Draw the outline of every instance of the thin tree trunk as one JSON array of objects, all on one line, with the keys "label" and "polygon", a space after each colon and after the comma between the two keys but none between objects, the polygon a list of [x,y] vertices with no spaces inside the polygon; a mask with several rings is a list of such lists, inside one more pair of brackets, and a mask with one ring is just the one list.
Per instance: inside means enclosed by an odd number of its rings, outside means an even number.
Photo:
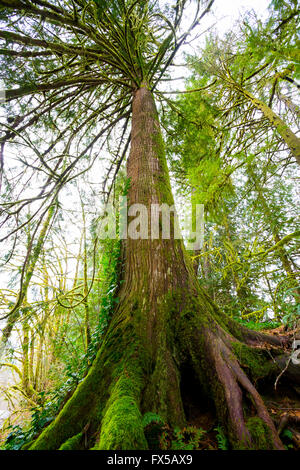
[{"label": "thin tree trunk", "polygon": [[18,297],[14,306],[11,310],[8,317],[6,326],[4,327],[0,341],[0,360],[10,336],[15,325],[21,317],[20,308],[23,302],[26,297],[28,288],[36,266],[38,260],[45,241],[47,233],[52,221],[55,214],[55,207],[53,204],[49,209],[45,220],[39,235],[36,245],[33,250],[28,266],[25,272],[24,278]]},{"label": "thin tree trunk", "polygon": [[83,293],[84,297],[84,309],[85,313],[84,322],[85,338],[85,342],[84,346],[86,350],[87,350],[91,341],[90,315],[89,309],[88,296],[89,291],[88,290],[88,271],[87,262],[88,264],[87,255],[87,249],[86,228],[86,224],[84,208],[82,203],[83,230],[83,265],[84,287]]},{"label": "thin tree trunk", "polygon": [[295,158],[298,164],[300,165],[300,140],[294,133],[286,124],[271,108],[262,101],[257,98],[248,91],[240,86],[236,82],[231,82],[233,86],[241,95],[245,97],[254,105],[256,109],[260,110],[265,118],[269,121],[270,125],[275,128],[286,144]]},{"label": "thin tree trunk", "polygon": [[[248,170],[249,175],[252,179],[259,196],[259,199],[262,205],[265,217],[268,222],[269,227],[276,243],[278,243],[282,240],[279,232],[276,226],[271,223],[272,217],[271,211],[265,198],[261,187],[254,174],[249,168]],[[300,299],[300,291],[299,284],[297,280],[297,275],[294,271],[290,260],[284,248],[285,247],[279,247],[278,253],[282,266],[287,275],[294,281],[295,292],[293,296],[296,302],[299,303]]]}]

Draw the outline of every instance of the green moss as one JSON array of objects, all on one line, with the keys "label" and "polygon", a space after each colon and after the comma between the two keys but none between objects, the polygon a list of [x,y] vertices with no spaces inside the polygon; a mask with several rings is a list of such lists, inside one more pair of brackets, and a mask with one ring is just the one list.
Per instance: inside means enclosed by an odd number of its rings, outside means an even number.
[{"label": "green moss", "polygon": [[59,450],[77,450],[81,448],[81,444],[83,435],[83,433],[81,432],[70,438],[64,443],[60,446]]},{"label": "green moss", "polygon": [[258,417],[252,417],[247,420],[246,424],[249,431],[251,435],[252,440],[254,449],[261,450],[270,450],[274,448],[273,443],[272,435],[270,430],[264,421]]},{"label": "green moss", "polygon": [[150,450],[151,449],[160,449],[160,439],[166,425],[164,421],[161,416],[155,413],[151,412],[144,413],[143,419],[144,433]]},{"label": "green moss", "polygon": [[102,351],[102,347],[88,374],[85,379],[81,382],[72,396],[65,405],[57,417],[40,435],[30,448],[30,450],[56,450],[69,438],[75,433],[79,433],[89,421],[96,405],[101,399],[108,376],[107,368],[103,367],[99,370],[99,363]]},{"label": "green moss", "polygon": [[125,369],[114,387],[110,397],[108,401],[101,428],[100,441],[99,440],[98,450],[119,450],[146,449],[148,448],[143,429],[142,417],[139,408],[137,398],[141,384],[134,373],[135,380],[131,378]]},{"label": "green moss", "polygon": [[[139,337],[133,322],[129,301],[126,311],[122,311],[113,317],[105,338],[94,362],[85,378],[79,385],[73,395],[65,405],[55,420],[48,426],[31,446],[31,450],[51,449],[56,450],[70,437],[82,431],[85,426],[90,422],[89,435],[97,434],[102,421],[102,430],[104,434],[108,425],[111,433],[113,429],[121,428],[122,414],[124,413],[128,421],[135,415],[137,421],[140,420],[138,406],[144,376],[147,369],[148,354],[141,344],[141,337],[144,333],[140,330]],[[114,445],[114,438],[110,441],[105,433],[104,446]],[[134,402],[135,406],[129,404],[129,399]],[[112,409],[115,416],[111,422]],[[128,443],[124,442],[124,449]]]},{"label": "green moss", "polygon": [[28,450],[31,446],[33,444],[34,440],[31,440],[25,444],[21,447],[21,450]]},{"label": "green moss", "polygon": [[250,368],[251,375],[254,380],[265,377],[277,370],[277,366],[272,362],[266,356],[265,352],[258,349],[252,348],[242,343],[238,342],[233,342],[232,346],[237,359],[242,367]]},{"label": "green moss", "polygon": [[156,413],[150,412],[146,412],[143,417],[143,426],[145,427],[149,425],[149,424],[153,422],[160,423],[164,423],[164,421],[161,416]]}]

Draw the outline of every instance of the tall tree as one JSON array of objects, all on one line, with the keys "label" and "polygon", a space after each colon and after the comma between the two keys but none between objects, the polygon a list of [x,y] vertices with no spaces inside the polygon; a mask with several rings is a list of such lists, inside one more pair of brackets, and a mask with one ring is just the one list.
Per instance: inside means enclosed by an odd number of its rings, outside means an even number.
[{"label": "tall tree", "polygon": [[[270,363],[267,345],[276,349],[286,343],[286,339],[262,334],[248,330],[230,320],[207,296],[196,279],[193,266],[181,239],[162,239],[127,239],[124,244],[123,266],[118,305],[112,316],[97,356],[87,375],[55,419],[31,445],[29,449],[60,449],[85,446],[100,449],[143,449],[148,447],[142,424],[142,413],[157,412],[168,424],[181,426],[186,422],[180,387],[182,369],[187,368],[197,379],[199,388],[213,399],[219,419],[225,426],[234,448],[284,448],[264,402],[251,380],[277,371],[276,361]],[[16,68],[26,60],[19,88],[8,88],[6,95],[9,103],[19,99],[23,109],[5,135],[3,143],[44,118],[46,126],[56,128],[61,120],[70,122],[62,131],[59,125],[58,135],[44,152],[37,151],[37,167],[47,175],[44,184],[36,199],[48,200],[57,196],[62,186],[74,176],[74,169],[79,160],[84,160],[97,140],[124,119],[125,152],[118,153],[117,169],[124,157],[129,141],[126,133],[127,123],[131,117],[130,151],[127,162],[127,174],[130,180],[128,191],[128,204],[143,203],[150,214],[151,204],[174,204],[165,157],[164,145],[154,97],[157,87],[180,47],[210,8],[213,2],[195,2],[195,16],[189,29],[181,34],[180,29],[185,10],[191,3],[179,0],[162,13],[157,1],[62,1],[58,6],[53,1],[1,0],[2,18],[8,26],[0,35],[6,43],[4,50],[9,85],[15,78]],[[61,154],[50,157],[49,153],[67,137]],[[84,148],[75,155],[72,151],[85,136]],[[25,202],[17,201],[13,213]],[[175,222],[171,219],[172,234]],[[248,406],[249,396],[253,406]],[[55,112],[59,120],[54,122]]]}]

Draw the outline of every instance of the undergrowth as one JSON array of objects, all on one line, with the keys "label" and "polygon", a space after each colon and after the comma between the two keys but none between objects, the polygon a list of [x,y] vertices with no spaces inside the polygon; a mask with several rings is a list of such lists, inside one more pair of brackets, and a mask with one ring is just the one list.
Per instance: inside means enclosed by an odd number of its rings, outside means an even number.
[{"label": "undergrowth", "polygon": [[112,314],[118,302],[116,294],[118,286],[118,266],[120,258],[120,240],[105,240],[105,251],[102,260],[103,276],[106,287],[100,301],[100,309],[99,320],[91,337],[90,343],[85,354],[81,356],[79,362],[75,364],[71,361],[66,363],[59,382],[54,389],[46,393],[42,392],[38,393],[36,397],[37,406],[31,408],[31,421],[29,426],[24,428],[19,425],[12,425],[7,428],[9,433],[4,444],[4,450],[18,450],[35,438],[42,430],[52,422],[65,402],[72,394],[75,390],[78,384],[83,380],[95,358],[110,320]]}]

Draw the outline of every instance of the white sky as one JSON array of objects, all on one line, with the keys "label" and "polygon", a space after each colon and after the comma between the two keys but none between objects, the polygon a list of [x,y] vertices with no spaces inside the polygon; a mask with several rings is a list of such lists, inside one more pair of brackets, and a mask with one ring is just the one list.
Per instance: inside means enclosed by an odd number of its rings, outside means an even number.
[{"label": "white sky", "polygon": [[270,0],[216,0],[213,6],[213,11],[215,15],[219,19],[217,27],[221,34],[224,30],[230,30],[234,22],[238,19],[240,14],[244,16],[247,11],[254,10],[258,16],[264,18],[267,13],[267,8],[270,3]]}]

